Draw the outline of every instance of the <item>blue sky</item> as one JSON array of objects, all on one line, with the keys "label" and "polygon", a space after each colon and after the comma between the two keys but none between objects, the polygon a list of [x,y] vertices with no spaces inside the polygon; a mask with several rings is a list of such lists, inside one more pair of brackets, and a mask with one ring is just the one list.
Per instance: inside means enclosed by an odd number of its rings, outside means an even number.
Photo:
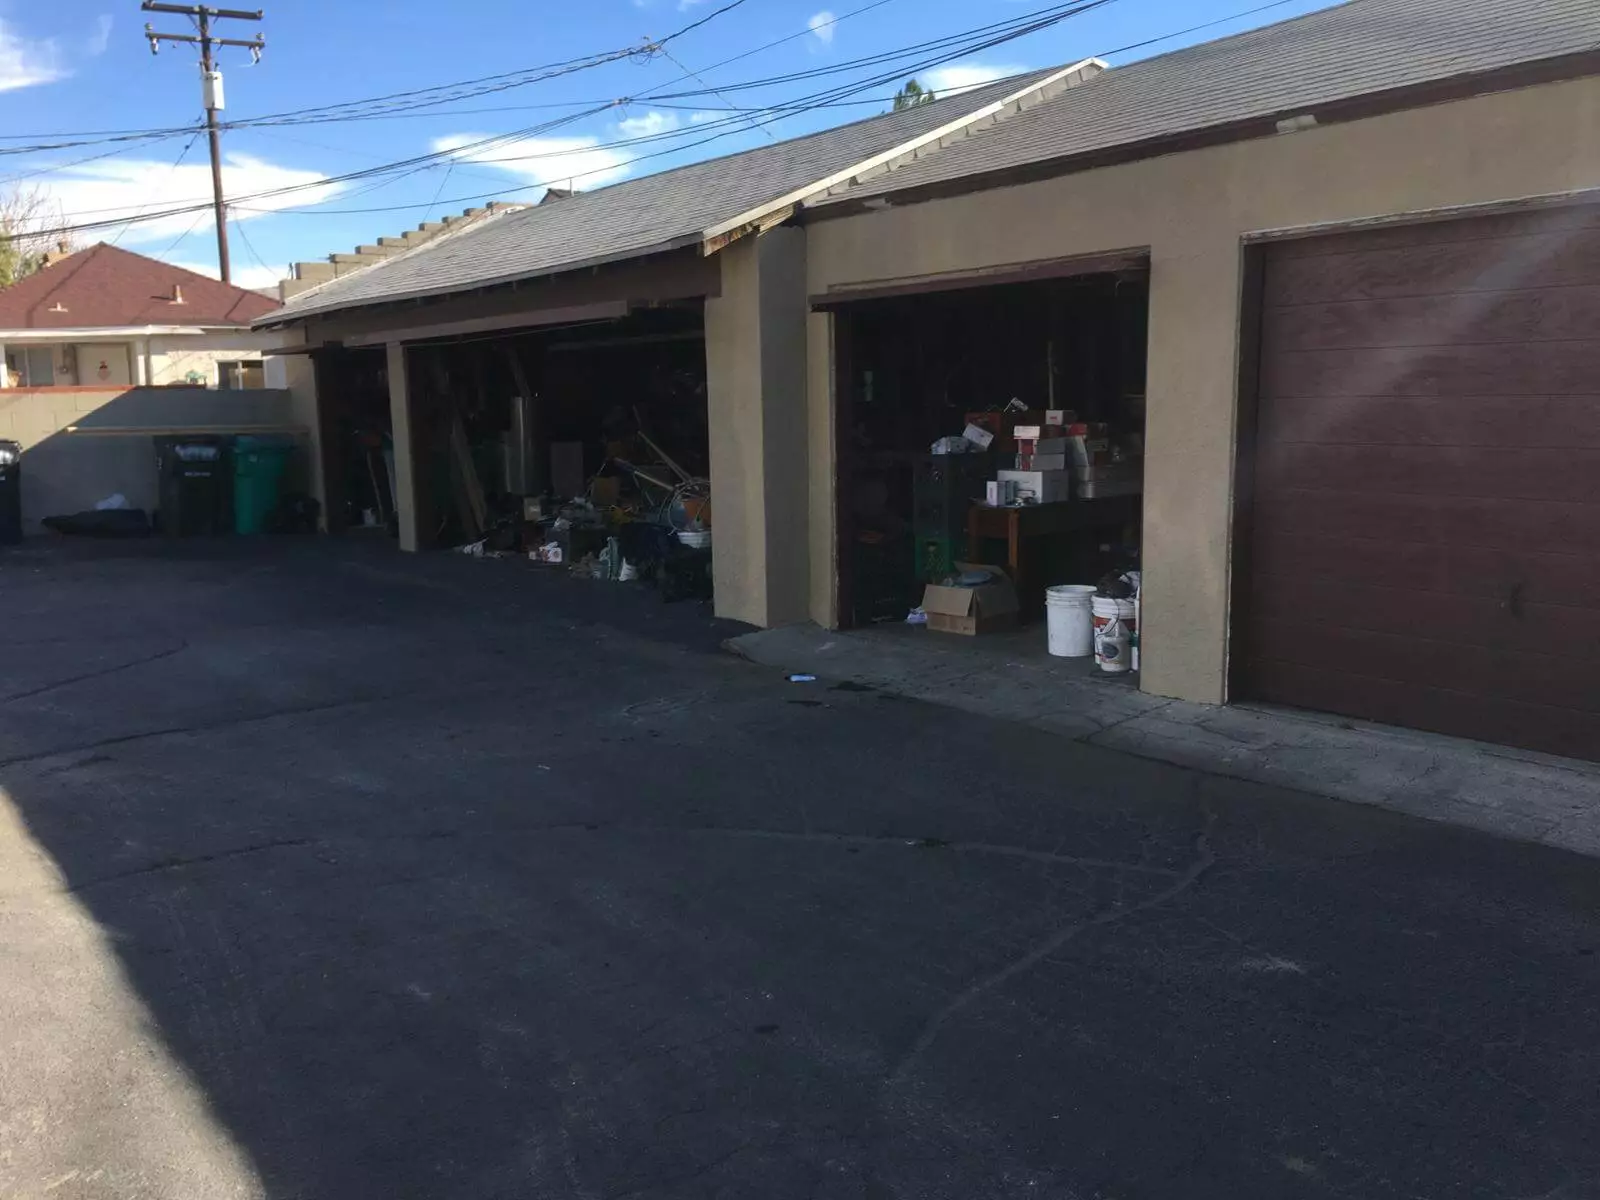
[{"label": "blue sky", "polygon": [[[566,179],[587,189],[698,158],[730,152],[882,111],[893,84],[874,86],[849,104],[795,114],[758,129],[729,111],[786,102],[883,72],[879,67],[718,95],[709,90],[840,63],[1041,10],[1048,0],[886,0],[852,16],[870,0],[748,0],[642,62],[629,59],[389,119],[230,130],[223,136],[229,196],[293,186],[283,197],[243,202],[230,217],[235,280],[263,287],[295,259],[318,259],[465,206],[481,193],[536,200],[544,183]],[[713,12],[728,0],[588,0],[582,3],[461,0],[450,6],[412,0],[265,0],[267,51],[259,66],[242,50],[222,51],[229,121],[442,85],[615,50],[669,33]],[[184,18],[141,13],[136,0],[58,0],[50,5],[0,1],[0,148],[33,144],[19,135],[158,129],[187,125],[201,117],[197,66],[189,49],[169,46],[153,59],[141,32],[148,19],[160,30],[183,31]],[[208,199],[211,190],[205,140],[185,134],[162,140],[96,144],[0,157],[0,191],[38,187],[69,222],[119,219]],[[1242,12],[1264,0],[1118,0],[1022,39],[917,74],[924,83],[947,87],[1086,57]],[[82,234],[214,273],[216,257],[210,216],[189,213]],[[1268,10],[1140,50],[1109,56],[1114,64],[1323,8],[1328,0],[1289,0]],[[338,183],[329,177],[442,151],[448,156],[406,174]],[[793,40],[719,67],[721,61],[792,34]],[[256,25],[226,21],[219,34],[253,37]],[[578,119],[588,106],[621,98],[637,99]],[[644,93],[703,92],[654,104]],[[472,144],[490,136],[506,139],[475,150]]]}]

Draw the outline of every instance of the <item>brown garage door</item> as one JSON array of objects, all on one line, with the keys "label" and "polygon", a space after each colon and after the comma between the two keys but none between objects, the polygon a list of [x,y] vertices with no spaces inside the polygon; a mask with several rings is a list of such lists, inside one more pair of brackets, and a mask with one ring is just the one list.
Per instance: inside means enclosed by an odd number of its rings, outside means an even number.
[{"label": "brown garage door", "polygon": [[1447,222],[1280,244],[1266,251],[1263,269],[1259,397],[1235,632],[1235,695],[1565,754],[1600,759],[1600,211],[1585,208]]}]

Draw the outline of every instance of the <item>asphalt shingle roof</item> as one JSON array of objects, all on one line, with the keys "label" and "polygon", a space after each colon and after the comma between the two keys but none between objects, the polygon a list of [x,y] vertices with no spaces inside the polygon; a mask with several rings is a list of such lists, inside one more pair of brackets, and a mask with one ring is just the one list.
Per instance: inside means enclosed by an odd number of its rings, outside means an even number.
[{"label": "asphalt shingle roof", "polygon": [[508,214],[307,291],[291,299],[273,321],[398,299],[484,286],[658,250],[673,243],[694,240],[707,229],[934,130],[1052,73],[1040,71],[976,89],[957,97],[867,119],[813,134],[643,177]]},{"label": "asphalt shingle roof", "polygon": [[[0,329],[109,328],[152,326],[247,326],[279,306],[275,299],[101,242],[62,259],[0,291]],[[184,303],[173,303],[174,285],[180,285]]]},{"label": "asphalt shingle roof", "polygon": [[819,206],[1081,155],[1243,120],[1313,111],[1321,104],[1600,48],[1600,0],[1352,0],[1305,16],[1112,69],[1050,99],[912,163],[816,202]]}]

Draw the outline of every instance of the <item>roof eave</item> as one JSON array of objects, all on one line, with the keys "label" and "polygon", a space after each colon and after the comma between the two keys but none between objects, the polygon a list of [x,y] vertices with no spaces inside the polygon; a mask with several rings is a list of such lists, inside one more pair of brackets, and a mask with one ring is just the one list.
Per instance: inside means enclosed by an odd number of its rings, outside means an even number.
[{"label": "roof eave", "polygon": [[66,338],[106,338],[168,336],[197,336],[215,333],[238,333],[247,334],[255,332],[254,326],[243,324],[207,324],[195,325],[87,326],[83,327],[32,328],[0,329],[0,341],[48,340]]},{"label": "roof eave", "polygon": [[[809,223],[1039,181],[1152,158],[1265,137],[1292,136],[1327,125],[1343,123],[1490,94],[1600,74],[1600,48],[1372,92],[1321,103],[1305,104],[1231,121],[1187,129],[1056,158],[1006,166],[901,189],[854,197],[847,190],[837,199],[825,198],[802,206],[802,220]],[[1280,130],[1279,122],[1304,115],[1316,116],[1316,124],[1305,130]]]},{"label": "roof eave", "polygon": [[1080,84],[1108,69],[1108,64],[1098,58],[1087,58],[1069,65],[943,125],[839,171],[703,230],[700,236],[702,254],[712,254],[741,237],[781,223],[805,200],[893,168],[954,136],[962,136],[1008,112]]},{"label": "roof eave", "polygon": [[[620,262],[644,258],[698,245],[701,239],[699,233],[662,241],[645,247],[565,263],[554,269],[515,273],[483,279],[466,286],[456,285],[416,289],[384,296],[364,303],[333,304],[292,311],[281,309],[256,320],[251,327],[256,330],[287,327],[310,318],[348,312],[362,311],[452,295],[463,295],[510,286],[535,279],[549,278]],[[381,270],[383,264],[377,264],[368,270]]]}]

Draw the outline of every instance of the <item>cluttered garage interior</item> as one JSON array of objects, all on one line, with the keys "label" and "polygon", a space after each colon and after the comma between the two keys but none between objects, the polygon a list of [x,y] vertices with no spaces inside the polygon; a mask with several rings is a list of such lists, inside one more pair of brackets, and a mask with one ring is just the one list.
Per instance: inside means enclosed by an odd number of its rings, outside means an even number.
[{"label": "cluttered garage interior", "polygon": [[1005,639],[1006,652],[1082,658],[1100,672],[1127,673],[1136,668],[1149,270],[1143,261],[1131,260],[1060,278],[1031,278],[935,292],[857,297],[833,306],[836,348],[839,623],[848,628],[921,624],[932,631],[976,636],[1031,629],[1031,636]]},{"label": "cluttered garage interior", "polygon": [[704,319],[698,300],[603,319],[375,346],[327,348],[315,356],[330,531],[396,531],[399,520],[391,372],[404,373],[419,547],[453,547],[472,555],[521,555],[587,578],[645,581],[669,599],[711,599],[711,524]]}]

